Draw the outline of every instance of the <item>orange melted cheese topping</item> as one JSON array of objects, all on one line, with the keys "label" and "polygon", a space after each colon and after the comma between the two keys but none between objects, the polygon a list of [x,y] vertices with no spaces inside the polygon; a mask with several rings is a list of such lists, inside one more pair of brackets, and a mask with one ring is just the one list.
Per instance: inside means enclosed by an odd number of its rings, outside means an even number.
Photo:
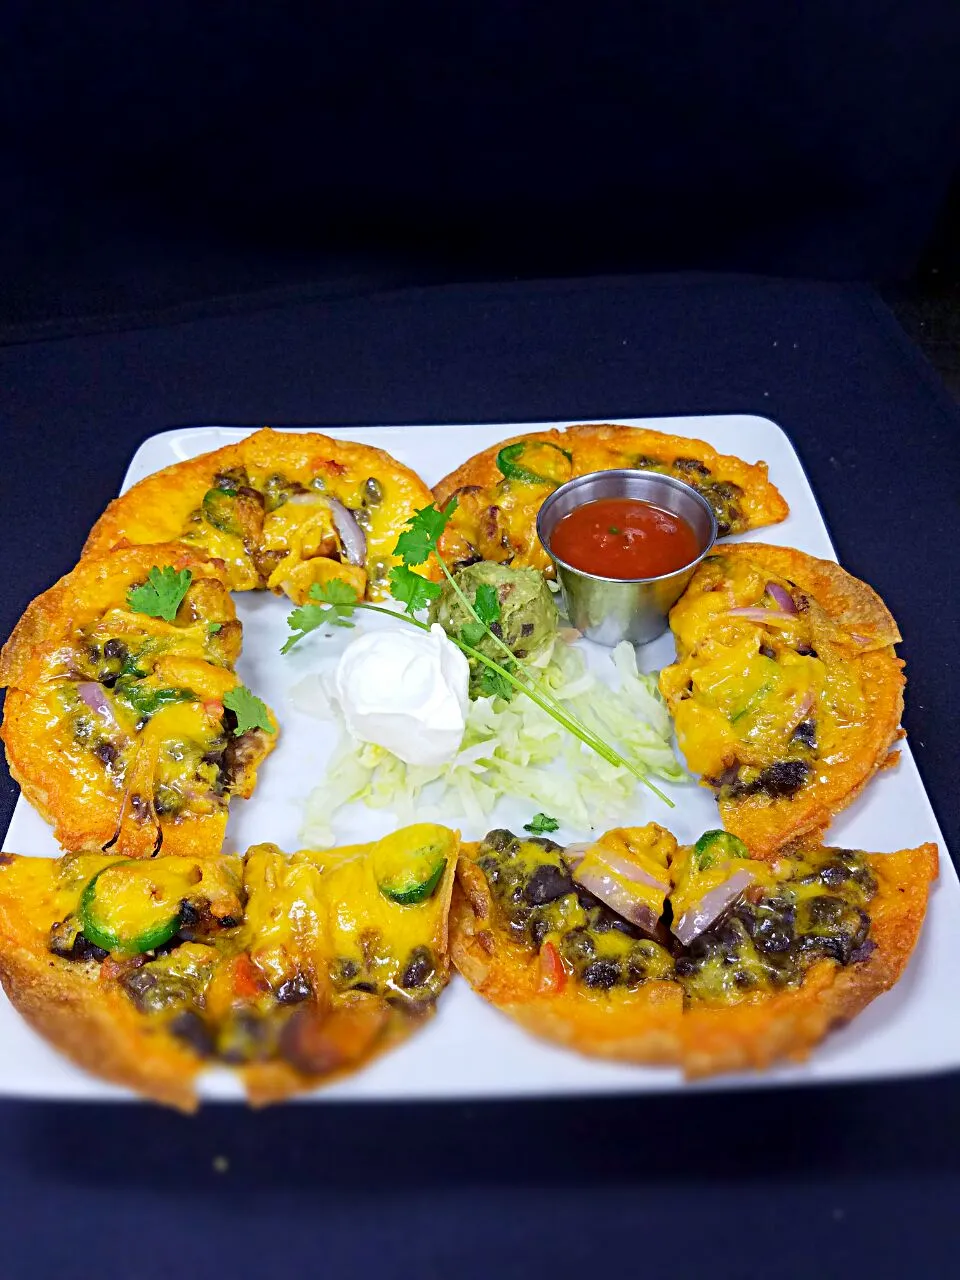
[{"label": "orange melted cheese topping", "polygon": [[677,641],[678,661],[661,672],[661,687],[674,717],[678,743],[692,771],[717,780],[734,765],[760,770],[788,759],[832,762],[843,756],[851,728],[863,726],[868,709],[855,667],[847,660],[841,638],[816,604],[787,582],[775,583],[795,601],[796,614],[786,614],[768,590],[770,575],[741,558],[730,559],[712,556],[671,613],[670,623]]}]

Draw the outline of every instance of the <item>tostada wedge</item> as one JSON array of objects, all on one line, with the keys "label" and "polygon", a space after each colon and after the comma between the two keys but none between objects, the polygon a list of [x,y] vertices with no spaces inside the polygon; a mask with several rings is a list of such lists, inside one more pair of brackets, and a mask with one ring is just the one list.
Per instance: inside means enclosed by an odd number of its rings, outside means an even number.
[{"label": "tostada wedge", "polygon": [[0,654],[0,686],[7,688],[1,736],[12,773],[27,799],[53,827],[58,842],[70,852],[107,850],[120,856],[145,857],[156,853],[214,855],[221,851],[230,797],[251,795],[258,767],[277,741],[277,726],[272,714],[241,683],[235,671],[242,631],[220,565],[181,543],[123,548],[87,559],[29,605]]},{"label": "tostada wedge", "polygon": [[715,511],[720,536],[779,522],[789,513],[786,501],[768,478],[765,462],[750,464],[734,456],[723,455],[703,441],[640,428],[610,424],[583,424],[514,437],[473,456],[433,488],[437,506],[444,507],[455,497],[458,505],[439,543],[440,554],[451,567],[484,559],[520,567],[532,566],[552,575],[552,565],[536,535],[536,517],[542,502],[555,488],[576,476],[620,467],[658,471],[684,480],[704,496]]},{"label": "tostada wedge", "polygon": [[903,665],[893,650],[901,635],[887,608],[873,590],[834,563],[788,548],[751,543],[729,546],[705,559],[669,616],[677,647],[677,661],[662,670],[659,683],[675,723],[678,744],[690,769],[716,790],[723,824],[743,839],[756,856],[766,857],[798,840],[825,830],[835,814],[851,802],[877,771],[895,763],[904,688]]},{"label": "tostada wedge", "polygon": [[15,1008],[52,1044],[93,1074],[187,1111],[197,1106],[197,1075],[208,1066],[224,1065],[238,1071],[250,1102],[262,1105],[305,1090],[348,1072],[411,1033],[428,1017],[448,979],[447,919],[459,842],[454,831],[421,823],[369,845],[286,856],[271,844],[215,859],[161,856],[148,861],[120,860],[101,854],[49,859],[0,855],[0,979]]},{"label": "tostada wedge", "polygon": [[378,448],[308,432],[279,432],[265,428],[234,444],[173,465],[145,478],[112,502],[94,526],[84,547],[84,555],[99,555],[122,542],[141,544],[179,540],[223,561],[231,590],[266,588],[302,604],[311,586],[338,578],[348,582],[360,596],[382,597],[388,594],[388,572],[398,560],[392,555],[400,530],[414,513],[431,502],[430,492],[415,473]]},{"label": "tostada wedge", "polygon": [[[724,831],[708,832],[691,848],[680,848],[668,831],[652,824],[608,833],[591,846],[563,848],[545,838],[520,838],[501,830],[462,850],[450,915],[453,963],[478,993],[532,1033],[586,1054],[636,1063],[679,1065],[688,1077],[768,1066],[781,1059],[804,1059],[832,1028],[847,1021],[898,980],[916,943],[938,863],[936,845],[881,855],[809,845],[772,863],[751,858],[741,840]],[[662,908],[654,925],[648,919],[659,900]]]}]

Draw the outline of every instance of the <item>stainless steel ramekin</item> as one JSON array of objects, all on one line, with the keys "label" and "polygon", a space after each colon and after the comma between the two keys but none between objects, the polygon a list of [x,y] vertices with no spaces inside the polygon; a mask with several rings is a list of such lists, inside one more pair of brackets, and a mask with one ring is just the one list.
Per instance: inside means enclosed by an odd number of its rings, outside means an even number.
[{"label": "stainless steel ramekin", "polygon": [[[708,502],[695,489],[680,480],[654,472],[616,468],[576,477],[558,488],[542,504],[537,519],[537,534],[554,563],[570,623],[592,641],[610,647],[625,639],[635,644],[645,644],[665,632],[669,611],[684,590],[698,564],[712,548],[717,536],[717,520]],[[676,571],[656,577],[631,579],[606,577],[585,572],[556,557],[551,548],[551,537],[558,522],[576,507],[599,499],[624,497],[642,500],[678,515],[692,526],[700,549],[695,559]]]}]

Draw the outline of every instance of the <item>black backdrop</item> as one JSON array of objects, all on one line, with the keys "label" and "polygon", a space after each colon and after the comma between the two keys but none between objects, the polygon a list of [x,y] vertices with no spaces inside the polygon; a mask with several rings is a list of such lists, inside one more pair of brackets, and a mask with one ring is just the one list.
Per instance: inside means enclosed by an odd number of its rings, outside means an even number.
[{"label": "black backdrop", "polygon": [[0,117],[7,124],[0,215],[0,320],[105,310],[365,269],[402,268],[408,279],[700,267],[853,278],[893,277],[910,271],[940,205],[958,154],[960,106],[960,9],[954,0],[812,0],[792,6],[749,0],[595,0],[585,3],[328,0],[325,4],[96,0],[51,10],[30,0],[6,0],[0,20]]}]

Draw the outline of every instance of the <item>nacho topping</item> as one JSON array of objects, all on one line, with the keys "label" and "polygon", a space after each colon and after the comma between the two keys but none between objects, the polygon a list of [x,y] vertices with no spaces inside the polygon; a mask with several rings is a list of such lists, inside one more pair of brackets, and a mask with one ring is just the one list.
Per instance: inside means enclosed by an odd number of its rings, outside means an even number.
[{"label": "nacho topping", "polygon": [[856,749],[858,733],[867,726],[870,710],[858,668],[850,659],[858,654],[856,644],[807,594],[742,556],[713,555],[705,561],[669,619],[677,641],[678,661],[661,672],[661,686],[674,717],[678,743],[690,768],[717,789],[721,802],[755,796],[772,800],[790,798],[816,779],[821,762],[832,766]]},{"label": "nacho topping", "polygon": [[[567,974],[588,989],[635,988],[651,980],[676,981],[683,989],[685,1002],[713,1005],[737,1003],[750,995],[800,985],[809,966],[820,959],[844,966],[862,961],[871,952],[869,905],[877,890],[875,878],[860,852],[817,848],[770,864],[745,858],[724,832],[707,833],[718,838],[683,850],[673,845],[669,875],[674,887],[655,924],[644,930],[610,909],[573,879],[580,853],[570,854],[550,840],[518,837],[504,830],[490,832],[478,848],[476,860],[492,896],[494,919],[516,945],[535,953],[554,947]],[[731,877],[749,872],[715,917],[684,945],[676,936],[678,919]],[[651,824],[636,830],[637,835],[662,830]]]}]

